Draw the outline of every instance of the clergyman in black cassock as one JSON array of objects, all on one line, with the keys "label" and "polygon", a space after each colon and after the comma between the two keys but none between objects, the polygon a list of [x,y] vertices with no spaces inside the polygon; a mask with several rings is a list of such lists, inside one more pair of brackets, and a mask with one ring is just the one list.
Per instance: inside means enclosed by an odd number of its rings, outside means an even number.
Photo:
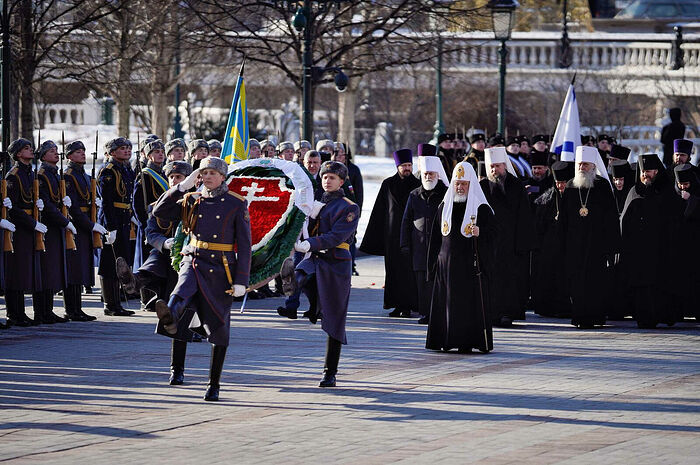
[{"label": "clergyman in black cassock", "polygon": [[434,291],[426,341],[426,349],[448,351],[454,348],[461,352],[470,352],[473,347],[485,353],[493,349],[493,341],[489,303],[490,289],[496,291],[492,275],[494,240],[497,226],[491,209],[478,182],[476,174],[469,162],[460,162],[454,169],[451,184],[439,209],[430,235],[430,248],[440,248],[435,273]]},{"label": "clergyman in black cassock", "polygon": [[492,315],[494,325],[508,326],[516,319],[525,320],[525,307],[529,298],[529,253],[534,248],[535,238],[534,218],[523,184],[516,178],[504,147],[493,147],[485,150],[487,179],[482,180],[480,184],[488,202],[494,212],[496,221],[499,226],[499,233],[497,237],[496,254],[496,272],[502,291],[492,296]]},{"label": "clergyman in black cassock", "polygon": [[433,282],[427,279],[427,271],[437,258],[438,248],[433,249],[428,257],[428,242],[432,224],[436,217],[437,208],[440,204],[449,185],[449,182],[440,159],[434,155],[435,147],[429,144],[419,144],[418,149],[418,162],[422,185],[410,193],[402,221],[400,243],[401,250],[409,259],[415,280],[417,295],[418,311],[421,315],[420,324],[427,324],[429,317],[430,305],[433,287]]},{"label": "clergyman in black cassock", "polygon": [[367,254],[385,256],[385,276],[384,309],[396,308],[389,316],[399,316],[410,317],[410,311],[417,308],[415,289],[407,284],[413,282],[413,276],[408,258],[400,252],[400,241],[401,223],[409,195],[412,190],[420,186],[420,182],[412,173],[412,151],[408,149],[402,149],[394,153],[394,157],[397,168],[397,173],[383,181],[376,199],[360,249]]},{"label": "clergyman in black cassock", "polygon": [[674,192],[664,172],[664,167],[656,154],[646,154],[639,157],[636,183],[628,194],[621,218],[622,246],[620,256],[621,272],[625,279],[627,297],[632,303],[637,323],[640,328],[653,328],[659,323],[675,324],[675,319],[666,296],[668,286],[673,283],[668,279],[675,276],[668,272],[673,268],[669,258],[669,251],[673,218]]},{"label": "clergyman in black cassock", "polygon": [[576,176],[568,183],[562,199],[562,207],[560,211],[560,237],[563,245],[566,275],[572,304],[572,324],[583,329],[589,329],[596,325],[603,325],[605,321],[606,308],[609,303],[609,287],[612,282],[612,264],[620,246],[620,232],[614,199],[605,166],[596,148],[580,145],[576,150]]}]

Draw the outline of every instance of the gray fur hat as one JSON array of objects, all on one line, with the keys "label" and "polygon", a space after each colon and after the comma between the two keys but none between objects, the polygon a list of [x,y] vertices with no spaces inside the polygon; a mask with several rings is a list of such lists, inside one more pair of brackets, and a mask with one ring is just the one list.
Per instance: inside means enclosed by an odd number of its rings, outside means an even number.
[{"label": "gray fur hat", "polygon": [[139,141],[139,151],[143,151],[146,146],[151,142],[160,139],[154,134],[150,134],[145,137],[145,139]]},{"label": "gray fur hat", "polygon": [[203,139],[195,139],[190,141],[188,147],[188,151],[190,155],[200,148],[205,148],[209,151],[209,146],[205,140]]},{"label": "gray fur hat", "polygon": [[187,148],[187,147],[184,140],[181,138],[176,138],[168,141],[165,145],[165,149],[166,155],[173,149],[177,147],[179,147],[185,150],[186,152]]},{"label": "gray fur hat", "polygon": [[58,148],[56,144],[52,141],[50,140],[45,140],[47,141],[42,142],[35,154],[36,158],[37,157],[40,161],[46,153],[53,148],[57,149]]},{"label": "gray fur hat", "polygon": [[153,150],[161,149],[163,150],[165,149],[165,145],[163,143],[160,139],[156,139],[149,142],[145,145],[144,150],[144,151],[146,155],[150,154]]},{"label": "gray fur hat", "polygon": [[213,169],[219,172],[223,175],[226,175],[228,171],[228,166],[224,159],[213,157],[207,157],[200,160],[199,170],[200,172],[205,169]]},{"label": "gray fur hat", "polygon": [[345,180],[348,174],[347,167],[342,163],[335,161],[325,161],[321,166],[319,174],[322,177],[325,173],[329,173],[336,174],[340,179]]},{"label": "gray fur hat", "polygon": [[209,147],[209,150],[216,149],[222,150],[223,147],[222,146],[221,142],[215,139],[210,139],[207,143]]},{"label": "gray fur hat", "polygon": [[169,162],[164,166],[163,171],[166,177],[174,173],[181,174],[187,176],[192,173],[192,167],[189,163],[182,161],[173,161]]},{"label": "gray fur hat", "polygon": [[310,150],[312,149],[312,147],[309,141],[305,140],[301,140],[294,143],[294,151],[298,151],[303,148]]},{"label": "gray fur hat", "polygon": [[255,146],[260,147],[261,144],[260,143],[257,139],[252,138],[250,139],[249,140],[249,147]]},{"label": "gray fur hat", "polygon": [[66,145],[66,155],[69,155],[74,152],[81,149],[84,150],[86,149],[82,141],[77,140]]},{"label": "gray fur hat", "polygon": [[120,147],[125,146],[132,147],[132,143],[127,139],[123,137],[118,137],[111,140],[106,143],[105,146],[109,154],[116,150]]},{"label": "gray fur hat", "polygon": [[326,152],[332,152],[334,149],[335,145],[334,141],[333,141],[329,139],[320,139],[316,144],[316,150],[320,152],[325,150],[322,150],[324,147],[329,146],[331,147],[330,151],[326,150]]},{"label": "gray fur hat", "polygon": [[278,153],[280,153],[288,149],[294,150],[294,146],[291,142],[287,141],[283,141],[278,145],[276,149]]},{"label": "gray fur hat", "polygon": [[16,159],[17,154],[23,149],[28,146],[33,149],[33,144],[30,140],[23,138],[19,138],[11,143],[8,148],[8,152],[10,156]]}]

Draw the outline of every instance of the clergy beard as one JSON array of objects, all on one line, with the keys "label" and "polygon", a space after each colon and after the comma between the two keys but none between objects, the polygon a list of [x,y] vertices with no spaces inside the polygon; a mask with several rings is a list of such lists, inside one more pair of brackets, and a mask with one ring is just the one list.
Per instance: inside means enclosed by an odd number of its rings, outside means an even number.
[{"label": "clergy beard", "polygon": [[488,171],[487,176],[488,180],[493,183],[503,185],[505,181],[506,177],[506,175],[494,175],[489,172]]},{"label": "clergy beard", "polygon": [[592,188],[594,184],[596,174],[597,173],[593,170],[587,172],[581,171],[577,171],[573,180],[574,187],[579,188]]},{"label": "clergy beard", "polygon": [[464,195],[457,194],[455,193],[453,201],[456,203],[465,203],[467,200],[467,196],[466,194]]},{"label": "clergy beard", "polygon": [[439,181],[437,179],[430,181],[432,180],[421,179],[421,182],[423,187],[426,191],[430,191],[434,189]]}]

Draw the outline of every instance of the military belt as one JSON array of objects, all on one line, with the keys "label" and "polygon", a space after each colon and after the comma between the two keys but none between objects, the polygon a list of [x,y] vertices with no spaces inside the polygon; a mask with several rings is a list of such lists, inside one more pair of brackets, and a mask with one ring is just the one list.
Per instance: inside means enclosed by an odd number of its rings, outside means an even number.
[{"label": "military belt", "polygon": [[33,210],[31,209],[22,209],[22,211],[29,215],[32,215],[33,214]]},{"label": "military belt", "polygon": [[80,207],[81,212],[83,212],[87,213],[90,209],[90,207],[82,206],[84,207]]},{"label": "military belt", "polygon": [[202,241],[195,239],[190,242],[190,244],[197,248],[208,250],[218,251],[225,252],[232,252],[234,249],[233,244],[216,243],[210,242]]},{"label": "military belt", "polygon": [[131,206],[129,204],[118,202],[113,202],[113,206],[116,208],[128,210],[131,210]]}]

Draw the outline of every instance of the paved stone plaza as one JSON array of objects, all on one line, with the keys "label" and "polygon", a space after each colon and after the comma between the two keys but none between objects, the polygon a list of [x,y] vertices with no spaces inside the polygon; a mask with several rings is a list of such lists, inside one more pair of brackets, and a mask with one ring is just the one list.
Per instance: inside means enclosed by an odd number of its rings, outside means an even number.
[{"label": "paved stone plaza", "polygon": [[206,343],[190,344],[183,387],[168,387],[169,339],[153,335],[155,315],[139,311],[133,318],[103,317],[98,295],[87,296],[87,312],[99,316],[96,322],[9,329],[0,334],[0,461],[27,463],[241,463],[422,463],[547,464],[551,463],[640,464],[696,463],[700,438],[700,328],[689,322],[653,331],[639,331],[631,321],[593,331],[578,331],[563,320],[544,319],[528,313],[528,322],[494,331],[494,353],[465,355],[428,352],[424,349],[425,329],[413,320],[389,319],[381,308],[383,272],[382,259],[366,258],[358,261],[359,278],[353,278],[348,346],[343,348],[337,389],[316,388],[322,370],[325,335],[306,320],[289,321],[274,312],[282,298],[250,301],[245,315],[232,311],[232,338],[222,378],[221,403],[207,403],[202,400],[207,379],[210,348]]}]

